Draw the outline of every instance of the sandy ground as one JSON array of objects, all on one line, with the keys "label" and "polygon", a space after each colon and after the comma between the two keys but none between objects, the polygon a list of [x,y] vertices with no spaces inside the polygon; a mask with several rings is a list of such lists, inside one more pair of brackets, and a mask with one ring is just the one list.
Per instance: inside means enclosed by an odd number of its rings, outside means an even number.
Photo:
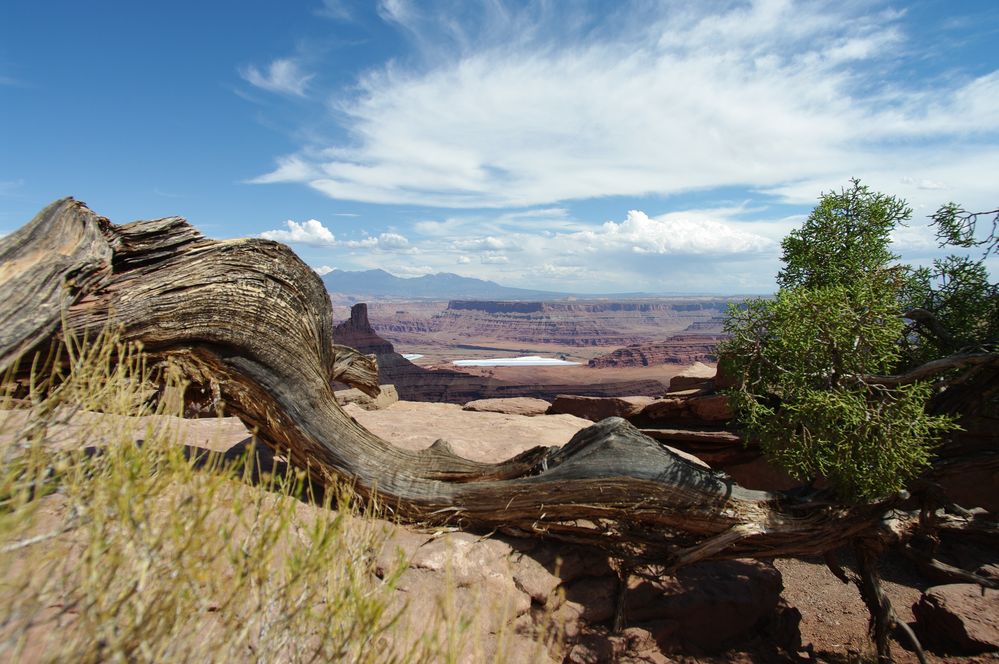
[{"label": "sandy ground", "polygon": [[459,456],[483,462],[500,462],[535,446],[562,446],[578,431],[591,425],[590,421],[567,414],[533,417],[486,412],[462,411],[460,406],[454,404],[406,402],[401,400],[383,410],[367,411],[350,404],[344,409],[357,421],[374,433],[402,448],[416,450],[428,447],[440,438],[445,439]]},{"label": "sandy ground", "polygon": [[631,368],[590,368],[584,365],[580,366],[486,367],[457,367],[446,365],[446,367],[475,375],[487,376],[517,384],[567,384],[590,385],[624,381],[655,380],[668,384],[672,377],[684,372],[687,366],[674,364]]},{"label": "sandy ground", "polygon": [[[448,440],[458,454],[481,461],[499,461],[536,445],[561,445],[591,422],[568,415],[530,417],[462,411],[458,405],[400,402],[380,411],[365,411],[352,405],[346,411],[368,429],[392,443],[408,449],[422,449],[441,437]],[[784,598],[802,613],[800,629],[803,644],[809,649],[799,661],[850,662],[873,661],[873,650],[866,635],[868,614],[854,585],[840,583],[819,559],[776,559],[775,564],[783,574]],[[129,420],[129,424],[139,439],[152,427],[165,426],[180,428],[188,444],[222,451],[249,438],[250,434],[236,418],[192,420],[149,417]],[[902,558],[887,558],[882,567],[884,587],[898,614],[906,622],[913,621],[911,606],[929,584],[915,574]],[[77,442],[95,417],[109,417],[80,413],[56,432],[61,440]],[[956,658],[928,654],[930,662],[998,662],[999,655]],[[897,663],[917,662],[914,654],[894,642],[893,651]],[[732,653],[704,661],[755,661],[753,653]],[[24,411],[0,412],[0,417],[23,418]],[[841,561],[849,571],[852,561],[849,552],[842,552]]]}]

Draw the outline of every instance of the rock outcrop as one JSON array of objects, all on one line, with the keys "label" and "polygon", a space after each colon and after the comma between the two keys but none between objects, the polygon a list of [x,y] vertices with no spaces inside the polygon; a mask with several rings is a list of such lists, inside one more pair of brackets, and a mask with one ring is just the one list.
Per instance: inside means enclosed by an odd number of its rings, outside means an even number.
[{"label": "rock outcrop", "polygon": [[716,391],[717,387],[716,381],[717,369],[704,364],[698,361],[679,374],[671,378],[667,394],[690,390]]},{"label": "rock outcrop", "polygon": [[394,353],[394,348],[392,344],[377,334],[369,322],[367,305],[363,303],[358,303],[351,308],[349,318],[335,327],[333,331],[333,337],[338,343],[349,346],[363,353],[369,354],[382,355]]},{"label": "rock outcrop", "polygon": [[624,347],[592,359],[587,364],[593,368],[618,367],[633,367],[654,366],[666,364],[688,365],[698,362],[717,362],[717,345],[724,339],[723,335],[686,333],[672,336],[662,341],[640,343]]},{"label": "rock outcrop", "polygon": [[[493,661],[501,648],[503,661],[557,661],[580,662],[629,661],[669,662],[668,654],[715,654],[765,633],[790,632],[791,638],[778,645],[792,651],[796,648],[797,624],[789,630],[777,628],[787,620],[788,608],[780,601],[781,575],[772,565],[749,559],[703,564],[683,569],[674,577],[656,581],[628,575],[623,589],[619,573],[600,552],[584,548],[556,547],[548,543],[495,536],[488,539],[458,531],[440,536],[397,528],[377,559],[377,569],[392,569],[401,554],[410,563],[397,582],[400,602],[408,603],[402,621],[419,628],[419,621],[445,613],[450,620],[468,619],[472,633],[465,640],[469,661]],[[624,630],[615,634],[613,624],[622,600]],[[450,598],[442,598],[441,584],[445,577],[455,586]],[[545,635],[560,635],[544,648]]]},{"label": "rock outcrop", "polygon": [[972,654],[999,650],[999,590],[981,588],[976,584],[950,584],[929,588],[912,608],[918,633],[925,644],[947,653]]},{"label": "rock outcrop", "polygon": [[569,414],[596,422],[609,417],[622,417],[626,419],[636,416],[656,400],[651,397],[595,397],[572,395],[558,395],[548,412],[550,414]]},{"label": "rock outcrop", "polygon": [[552,404],[546,400],[527,397],[514,397],[512,398],[502,398],[482,399],[469,402],[463,406],[463,410],[477,412],[492,412],[506,414],[520,415],[532,417],[546,414]]}]

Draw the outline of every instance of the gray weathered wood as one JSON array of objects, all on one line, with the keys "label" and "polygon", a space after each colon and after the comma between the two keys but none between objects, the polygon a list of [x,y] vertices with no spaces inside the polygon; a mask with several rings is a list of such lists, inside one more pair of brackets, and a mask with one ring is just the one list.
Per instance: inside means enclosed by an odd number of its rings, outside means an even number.
[{"label": "gray weathered wood", "polygon": [[488,464],[460,458],[443,443],[419,452],[400,450],[367,431],[339,409],[330,382],[364,363],[334,345],[332,309],[321,280],[284,245],[261,239],[210,241],[178,217],[115,226],[72,199],[63,199],[46,208],[27,226],[0,241],[0,301],[7,303],[0,319],[0,370],[44,347],[59,328],[76,335],[93,335],[110,323],[120,326],[123,339],[140,342],[153,359],[168,360],[200,382],[213,381],[228,411],[259,432],[259,439],[322,481],[347,478],[363,496],[375,497],[400,518],[512,531],[601,546],[623,557],[672,565],[712,558],[822,553],[878,526],[886,505],[850,507],[741,488],[729,478],[686,461],[619,418],[611,418],[582,431],[562,448],[536,447],[502,463]]}]

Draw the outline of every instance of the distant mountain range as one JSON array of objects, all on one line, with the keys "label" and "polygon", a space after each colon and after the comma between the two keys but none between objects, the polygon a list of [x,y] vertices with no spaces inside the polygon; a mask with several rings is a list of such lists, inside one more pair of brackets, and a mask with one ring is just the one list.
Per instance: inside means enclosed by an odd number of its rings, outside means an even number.
[{"label": "distant mountain range", "polygon": [[346,294],[357,298],[386,297],[444,299],[550,300],[566,298],[572,294],[556,292],[506,287],[491,281],[466,277],[451,273],[440,273],[409,278],[397,277],[381,269],[362,271],[334,270],[321,277],[329,292]]}]

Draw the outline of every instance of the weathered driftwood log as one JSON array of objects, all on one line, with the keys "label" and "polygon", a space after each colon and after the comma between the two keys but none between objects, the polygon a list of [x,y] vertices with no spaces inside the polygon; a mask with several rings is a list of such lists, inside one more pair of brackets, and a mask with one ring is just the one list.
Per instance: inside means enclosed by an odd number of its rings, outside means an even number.
[{"label": "weathered driftwood log", "polygon": [[119,325],[124,339],[140,341],[152,357],[173,363],[197,382],[213,381],[228,413],[238,416],[267,444],[322,481],[343,477],[402,517],[427,522],[449,522],[486,529],[506,529],[600,546],[629,559],[674,566],[708,558],[757,557],[822,553],[879,528],[886,504],[849,507],[807,498],[743,489],[725,476],[687,462],[619,418],[608,419],[581,432],[562,448],[537,447],[499,464],[485,464],[457,457],[443,441],[420,453],[399,449],[368,432],[338,407],[330,383],[335,377],[372,388],[370,373],[356,357],[334,345],[332,309],[321,280],[283,244],[259,239],[209,241],[179,217],[116,226],[73,199],[64,199],[50,205],[25,227],[0,241],[0,370],[44,350],[61,330],[78,335],[94,334],[110,323]]}]

